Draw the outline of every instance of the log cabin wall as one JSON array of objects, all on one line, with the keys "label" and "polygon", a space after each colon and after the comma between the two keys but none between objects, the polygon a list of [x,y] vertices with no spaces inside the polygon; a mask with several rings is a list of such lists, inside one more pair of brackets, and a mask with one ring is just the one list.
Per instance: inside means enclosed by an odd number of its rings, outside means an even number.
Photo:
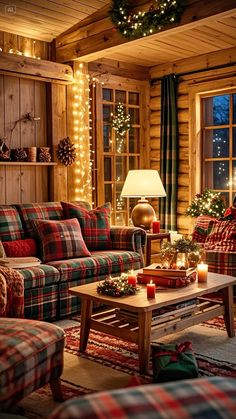
[{"label": "log cabin wall", "polygon": [[[194,118],[191,114],[193,110],[193,104],[194,96],[193,92],[198,92],[205,91],[207,86],[213,91],[223,85],[226,87],[235,86],[236,64],[232,65],[236,60],[236,47],[229,50],[200,56],[189,59],[181,60],[172,64],[169,63],[151,68],[150,73],[152,79],[158,78],[171,73],[180,73],[179,80],[177,105],[178,109],[179,135],[179,162],[178,185],[178,198],[177,215],[178,231],[183,234],[188,234],[192,231],[193,221],[190,217],[185,216],[185,212],[195,193],[201,191],[196,189],[196,166],[194,162],[195,154],[200,152],[196,148],[196,138],[193,131]],[[161,97],[161,81],[157,80],[150,90],[150,165],[152,169],[160,170],[160,147]],[[157,201],[153,204],[157,206]]]},{"label": "log cabin wall", "polygon": [[[47,146],[51,147],[53,161],[56,162],[56,147],[60,140],[68,135],[71,116],[67,116],[67,108],[68,86],[60,81],[62,69],[44,61],[39,69],[35,68],[34,76],[21,74],[17,74],[18,70],[11,72],[14,62],[13,58],[21,55],[49,60],[51,56],[51,45],[46,42],[31,39],[0,31],[0,48],[3,53],[13,53],[8,56],[4,54],[2,61],[5,65],[9,60],[9,71],[0,71],[0,137],[6,137],[6,145],[11,148],[26,147],[36,147]],[[55,166],[33,165],[14,163],[0,162],[0,204],[5,204],[35,202],[41,202],[64,199],[68,199],[68,185],[67,168],[59,163]],[[11,135],[11,131],[16,121],[29,112],[41,120],[33,122],[29,121],[17,123]],[[35,67],[35,62],[23,63],[17,62],[14,67],[23,68]],[[41,67],[46,77],[40,77]],[[34,61],[40,64],[42,61]],[[55,80],[52,79],[55,73]]]}]

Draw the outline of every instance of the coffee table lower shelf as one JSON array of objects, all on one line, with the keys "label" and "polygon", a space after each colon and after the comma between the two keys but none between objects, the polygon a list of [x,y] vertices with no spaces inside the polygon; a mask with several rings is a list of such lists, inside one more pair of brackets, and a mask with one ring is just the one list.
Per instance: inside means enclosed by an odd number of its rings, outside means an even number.
[{"label": "coffee table lower shelf", "polygon": [[[205,299],[199,299],[199,303],[192,308],[190,307],[184,310],[182,309],[171,311],[168,313],[153,317],[151,324],[151,340],[155,340],[167,335],[178,332],[192,326],[211,319],[220,315],[224,315],[224,306],[220,303]],[[115,336],[133,342],[138,343],[139,335],[139,324],[138,313],[130,312],[114,308],[116,309],[108,309],[92,315],[90,322],[90,327],[95,330]]]}]

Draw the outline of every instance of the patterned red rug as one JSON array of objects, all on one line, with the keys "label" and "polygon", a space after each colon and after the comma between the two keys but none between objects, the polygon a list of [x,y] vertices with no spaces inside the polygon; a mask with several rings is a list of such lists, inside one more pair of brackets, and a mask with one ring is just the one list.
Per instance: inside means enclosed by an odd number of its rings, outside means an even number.
[{"label": "patterned red rug", "polygon": [[[79,344],[79,323],[77,327],[73,327],[65,329],[66,335],[66,351],[109,367],[129,374],[138,376],[142,383],[149,382],[151,381],[152,370],[151,361],[150,362],[150,376],[139,376],[138,355],[137,345],[133,343],[98,332],[90,331],[89,339],[86,352],[82,354],[78,352]],[[204,355],[195,353],[198,363],[200,376],[207,376],[216,375],[234,377],[236,378],[236,364],[232,363],[229,359],[224,361],[217,359],[217,357]],[[225,329],[223,318],[220,317],[204,323],[204,326],[221,330]],[[235,330],[236,328],[236,319],[235,321]]]}]

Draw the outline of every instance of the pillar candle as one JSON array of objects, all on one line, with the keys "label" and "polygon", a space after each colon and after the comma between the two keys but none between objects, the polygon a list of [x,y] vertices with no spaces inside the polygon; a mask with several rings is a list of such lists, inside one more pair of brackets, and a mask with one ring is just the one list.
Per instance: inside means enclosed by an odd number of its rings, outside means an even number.
[{"label": "pillar candle", "polygon": [[155,298],[155,284],[150,281],[151,282],[147,284],[147,297],[148,299],[152,299]]},{"label": "pillar candle", "polygon": [[136,275],[132,269],[128,274],[128,284],[133,285],[131,286],[136,286],[137,284],[137,279]]},{"label": "pillar candle", "polygon": [[155,233],[160,233],[160,221],[156,220],[155,219],[152,223],[152,232]]},{"label": "pillar candle", "polygon": [[207,281],[208,271],[208,265],[203,263],[202,261],[200,265],[199,263],[197,266],[198,282],[200,283],[205,282]]}]

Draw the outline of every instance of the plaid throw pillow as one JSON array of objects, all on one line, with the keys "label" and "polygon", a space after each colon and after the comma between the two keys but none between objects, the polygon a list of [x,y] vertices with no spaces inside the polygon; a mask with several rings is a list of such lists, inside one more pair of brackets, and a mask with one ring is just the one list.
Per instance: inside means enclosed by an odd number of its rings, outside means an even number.
[{"label": "plaid throw pillow", "polygon": [[83,237],[87,246],[91,250],[106,250],[112,248],[112,244],[110,234],[110,204],[108,203],[89,211],[82,207],[78,205],[65,202],[61,202],[64,212],[65,218],[77,218],[80,224],[82,232]]},{"label": "plaid throw pillow", "polygon": [[24,237],[24,232],[20,217],[16,208],[12,206],[8,205],[3,205],[1,206],[0,207],[0,239],[3,241],[10,241],[14,240],[23,239]]},{"label": "plaid throw pillow", "polygon": [[229,220],[227,221],[215,221],[212,228],[211,232],[207,238],[204,246],[206,250],[212,250],[227,251],[225,252],[232,251],[236,251],[236,220]]},{"label": "plaid throw pillow", "polygon": [[205,243],[206,239],[208,235],[211,231],[213,226],[213,222],[217,220],[216,219],[212,217],[204,215],[205,216],[199,216],[196,221],[192,235],[192,240],[199,243]]},{"label": "plaid throw pillow", "polygon": [[90,256],[91,255],[86,246],[83,239],[79,223],[77,219],[63,220],[64,221],[47,220],[33,219],[31,222],[40,244],[40,256],[43,262],[48,262],[53,260],[57,260]]}]

